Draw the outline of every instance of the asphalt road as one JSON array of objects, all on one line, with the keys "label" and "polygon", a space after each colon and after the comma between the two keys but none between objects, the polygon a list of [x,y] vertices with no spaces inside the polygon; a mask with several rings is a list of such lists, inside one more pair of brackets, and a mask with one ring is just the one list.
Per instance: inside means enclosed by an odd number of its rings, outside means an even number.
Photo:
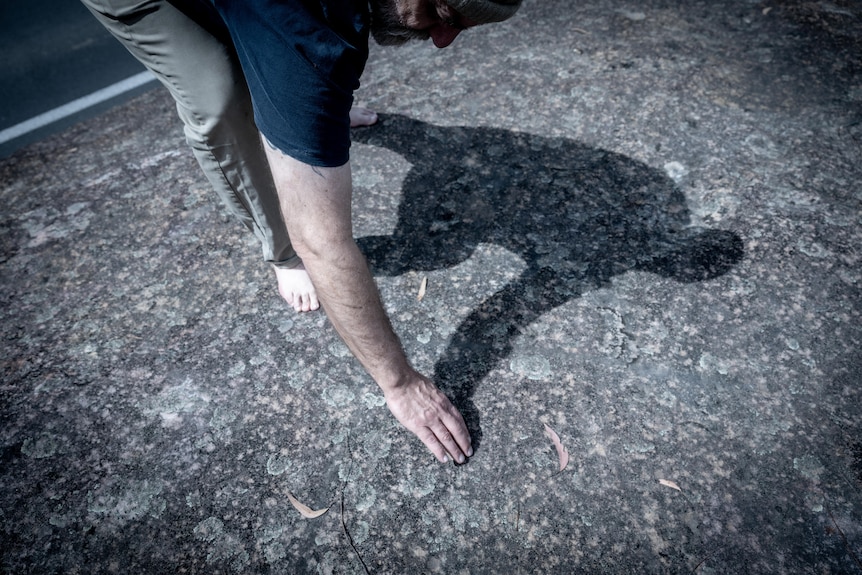
[{"label": "asphalt road", "polygon": [[[30,0],[26,2],[0,2],[0,128],[1,132],[143,72],[144,68],[115,40],[108,34],[81,3],[75,0]],[[8,141],[0,141],[0,157],[6,157],[27,144],[63,129],[88,116],[99,112],[155,85],[151,83]]]}]

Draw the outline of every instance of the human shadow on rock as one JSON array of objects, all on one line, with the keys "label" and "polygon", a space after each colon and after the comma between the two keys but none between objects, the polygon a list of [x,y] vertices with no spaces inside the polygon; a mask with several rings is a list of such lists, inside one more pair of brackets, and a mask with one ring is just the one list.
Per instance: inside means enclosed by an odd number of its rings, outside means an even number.
[{"label": "human shadow on rock", "polygon": [[412,164],[405,178],[396,227],[391,235],[362,237],[357,240],[375,275],[399,275],[408,271],[450,268],[468,259],[479,243],[498,245],[521,258],[526,266],[520,275],[484,301],[460,324],[435,367],[434,380],[448,393],[467,421],[476,447],[481,437],[479,415],[471,400],[477,385],[511,351],[513,338],[542,315],[589,290],[606,285],[613,276],[632,270],[647,271],[683,282],[702,281],[722,275],[744,256],[741,237],[730,231],[692,227],[684,195],[664,173],[625,156],[569,140],[481,127],[442,127],[395,115],[381,115],[378,125],[353,132],[354,141],[393,150]]}]

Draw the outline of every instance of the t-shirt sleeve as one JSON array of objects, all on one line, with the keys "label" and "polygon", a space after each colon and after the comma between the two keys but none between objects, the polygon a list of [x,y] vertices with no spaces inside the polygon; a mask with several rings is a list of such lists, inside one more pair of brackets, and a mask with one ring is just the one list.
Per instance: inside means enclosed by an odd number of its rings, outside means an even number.
[{"label": "t-shirt sleeve", "polygon": [[355,0],[213,0],[230,32],[251,94],[257,127],[270,143],[289,156],[310,165],[332,167],[343,165],[348,161],[350,142],[349,113],[368,54],[367,3]]}]

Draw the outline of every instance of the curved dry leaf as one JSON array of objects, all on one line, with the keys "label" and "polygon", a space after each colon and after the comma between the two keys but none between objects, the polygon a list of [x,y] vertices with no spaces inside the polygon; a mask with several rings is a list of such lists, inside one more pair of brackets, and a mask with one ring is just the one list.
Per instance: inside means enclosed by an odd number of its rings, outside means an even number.
[{"label": "curved dry leaf", "polygon": [[288,492],[287,496],[291,503],[300,513],[304,518],[313,519],[319,517],[327,512],[331,506],[318,510],[313,510],[296,499],[292,494]]},{"label": "curved dry leaf", "polygon": [[555,431],[546,424],[544,424],[546,436],[551,439],[556,449],[559,460],[559,469],[560,471],[564,470],[568,463],[569,459],[569,455],[566,448],[562,444],[559,437]]},{"label": "curved dry leaf", "polygon": [[426,275],[422,280],[420,286],[417,298],[417,301],[422,301],[426,293],[427,286],[428,280]]},{"label": "curved dry leaf", "polygon": [[662,479],[658,479],[659,483],[662,485],[676,490],[682,492],[681,488],[673,481],[669,480]]}]

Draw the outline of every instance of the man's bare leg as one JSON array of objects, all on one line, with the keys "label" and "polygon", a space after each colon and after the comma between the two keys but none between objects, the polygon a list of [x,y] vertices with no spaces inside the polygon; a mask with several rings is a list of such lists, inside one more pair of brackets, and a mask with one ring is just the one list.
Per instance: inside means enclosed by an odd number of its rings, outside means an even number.
[{"label": "man's bare leg", "polygon": [[[301,264],[296,267],[288,269],[274,267],[277,280],[279,293],[286,302],[297,312],[305,312],[318,310],[320,306],[316,291],[304,266]],[[353,128],[373,125],[377,122],[378,118],[375,112],[367,108],[355,106],[350,110],[350,126]]]}]

